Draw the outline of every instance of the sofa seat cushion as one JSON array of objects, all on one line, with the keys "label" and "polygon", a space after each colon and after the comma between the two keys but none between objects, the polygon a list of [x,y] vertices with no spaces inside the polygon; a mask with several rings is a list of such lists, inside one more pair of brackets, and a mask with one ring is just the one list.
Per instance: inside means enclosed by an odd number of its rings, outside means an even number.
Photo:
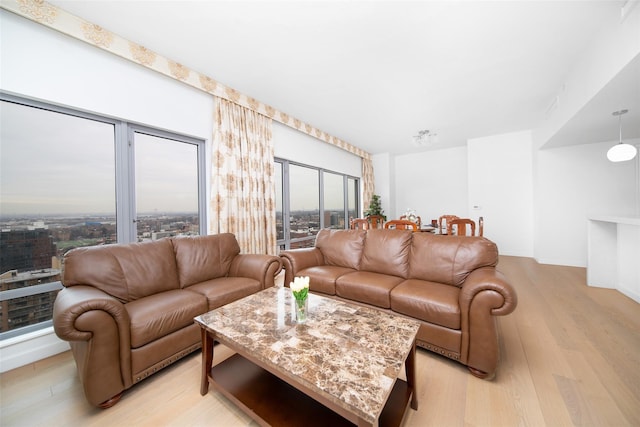
[{"label": "sofa seat cushion", "polygon": [[400,277],[364,271],[357,271],[339,277],[336,282],[336,295],[343,298],[369,304],[383,308],[391,309],[390,300],[390,293],[393,288],[406,279]]},{"label": "sofa seat cushion", "polygon": [[138,348],[155,340],[178,330],[193,323],[195,317],[207,312],[207,300],[200,294],[184,290],[172,290],[159,293],[127,303],[125,307],[129,315],[131,323],[131,348]]},{"label": "sofa seat cushion", "polygon": [[310,279],[310,290],[313,292],[317,292],[329,295],[336,295],[336,280],[343,275],[355,272],[355,270],[350,268],[344,267],[324,265],[325,266],[316,266],[297,271],[296,276],[308,276]]},{"label": "sofa seat cushion", "polygon": [[396,286],[391,292],[391,310],[430,323],[457,330],[461,329],[461,314],[458,300],[460,289],[454,286],[414,279],[409,279]]},{"label": "sofa seat cushion", "polygon": [[209,311],[260,291],[262,290],[261,283],[257,280],[249,278],[239,277],[224,277],[205,281],[188,287],[187,290],[200,294],[206,297],[208,304],[208,309],[204,312]]}]

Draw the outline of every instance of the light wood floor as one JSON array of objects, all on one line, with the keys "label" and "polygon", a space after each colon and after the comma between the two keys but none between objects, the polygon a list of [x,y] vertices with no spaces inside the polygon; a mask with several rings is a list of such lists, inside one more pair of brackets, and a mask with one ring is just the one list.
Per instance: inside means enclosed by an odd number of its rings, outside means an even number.
[{"label": "light wood floor", "polygon": [[[505,273],[518,292],[519,304],[515,312],[497,320],[501,339],[501,363],[494,381],[480,380],[470,375],[463,366],[425,351],[418,350],[417,369],[420,407],[417,412],[410,410],[404,426],[640,426],[640,305],[616,291],[586,287],[585,268],[541,265],[529,258],[501,257],[499,269]],[[114,426],[119,425],[154,426],[243,426],[256,424],[213,390],[203,397],[199,393],[200,354],[196,353],[127,391],[120,402],[109,410],[100,410],[89,406],[84,399],[71,355],[67,352],[1,375],[1,405],[0,426]],[[216,346],[216,361],[229,355],[229,350]]]}]

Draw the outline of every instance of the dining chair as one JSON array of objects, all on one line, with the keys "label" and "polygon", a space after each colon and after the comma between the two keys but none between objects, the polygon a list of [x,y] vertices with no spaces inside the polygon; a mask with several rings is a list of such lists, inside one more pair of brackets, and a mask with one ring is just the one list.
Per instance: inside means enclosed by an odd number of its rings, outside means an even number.
[{"label": "dining chair", "polygon": [[398,229],[418,231],[419,229],[418,225],[415,222],[407,220],[397,219],[399,220],[391,220],[385,223],[384,226],[385,229]]},{"label": "dining chair", "polygon": [[369,221],[365,218],[355,218],[350,220],[350,228],[353,229],[359,229],[368,230],[369,228]]},{"label": "dining chair", "polygon": [[467,226],[470,226],[470,237],[475,235],[476,226],[475,221],[467,218],[458,218],[447,221],[447,235],[452,235],[467,236]]},{"label": "dining chair", "polygon": [[370,228],[375,229],[379,228],[383,228],[384,221],[384,217],[380,215],[371,215],[366,218],[368,219],[370,224]]},{"label": "dining chair", "polygon": [[455,215],[441,215],[438,220],[438,224],[439,232],[442,233],[444,229],[445,231],[447,228],[449,221],[460,218],[459,217]]},{"label": "dining chair", "polygon": [[[419,228],[421,225],[421,218],[420,216],[416,216],[416,222]],[[398,219],[403,220],[409,220],[406,215],[403,215]]]},{"label": "dining chair", "polygon": [[483,233],[484,221],[482,216],[480,216],[478,222],[478,236],[482,237],[483,235]]}]

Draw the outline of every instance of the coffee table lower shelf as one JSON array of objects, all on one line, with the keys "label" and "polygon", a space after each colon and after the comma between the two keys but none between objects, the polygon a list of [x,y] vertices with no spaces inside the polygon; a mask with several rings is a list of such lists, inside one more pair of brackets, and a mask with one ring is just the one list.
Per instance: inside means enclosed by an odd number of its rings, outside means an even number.
[{"label": "coffee table lower shelf", "polygon": [[[261,425],[282,426],[353,426],[354,424],[274,375],[251,362],[237,353],[212,368],[208,380],[211,385]],[[397,379],[379,420],[379,426],[400,426],[410,403],[412,390],[404,380]]]}]

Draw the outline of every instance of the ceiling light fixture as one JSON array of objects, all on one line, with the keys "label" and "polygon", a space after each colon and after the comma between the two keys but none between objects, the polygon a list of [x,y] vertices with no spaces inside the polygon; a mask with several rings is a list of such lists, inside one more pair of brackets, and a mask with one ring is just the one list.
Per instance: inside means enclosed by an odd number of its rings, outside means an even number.
[{"label": "ceiling light fixture", "polygon": [[607,155],[608,160],[614,162],[618,162],[630,160],[636,156],[637,152],[637,148],[633,145],[622,142],[622,128],[621,121],[622,115],[627,113],[629,111],[626,109],[614,112],[611,114],[619,117],[619,143],[615,145],[608,150]]},{"label": "ceiling light fixture", "polygon": [[417,135],[413,135],[413,143],[418,146],[425,146],[433,144],[437,142],[437,138],[438,134],[433,131],[429,130],[420,130]]}]

